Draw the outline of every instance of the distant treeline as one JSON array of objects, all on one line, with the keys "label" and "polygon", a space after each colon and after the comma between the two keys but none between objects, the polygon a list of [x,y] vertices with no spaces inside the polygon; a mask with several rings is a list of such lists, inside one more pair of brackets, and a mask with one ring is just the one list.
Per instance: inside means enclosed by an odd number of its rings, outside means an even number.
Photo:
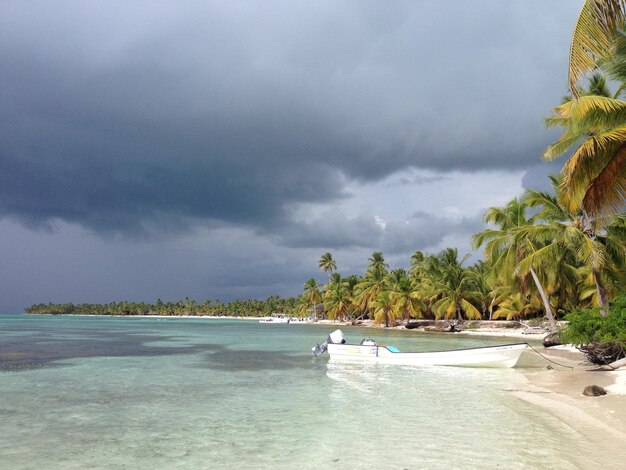
[{"label": "distant treeline", "polygon": [[155,304],[140,302],[130,302],[124,301],[105,304],[75,304],[71,303],[55,304],[51,303],[33,305],[25,309],[26,313],[37,314],[111,315],[129,316],[136,315],[153,315],[157,316],[174,315],[212,315],[232,317],[237,316],[247,317],[266,316],[277,313],[293,316],[298,315],[298,298],[284,298],[277,296],[271,296],[264,300],[256,300],[252,299],[227,302],[207,299],[201,305],[192,299],[187,298],[176,302],[164,302],[159,298]]}]

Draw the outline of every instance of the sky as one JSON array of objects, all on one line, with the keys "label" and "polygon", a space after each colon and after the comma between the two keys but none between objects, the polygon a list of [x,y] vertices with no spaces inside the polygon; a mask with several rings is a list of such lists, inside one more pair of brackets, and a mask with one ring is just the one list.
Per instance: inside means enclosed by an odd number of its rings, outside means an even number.
[{"label": "sky", "polygon": [[175,300],[185,298],[223,300],[299,295],[307,278],[325,279],[317,264],[322,252],[331,251],[342,275],[362,272],[372,251],[381,251],[392,267],[406,267],[415,250],[435,253],[448,246],[458,247],[460,254],[472,253],[470,236],[485,227],[482,218],[486,208],[505,204],[528,188],[547,189],[547,175],[558,172],[564,161],[542,162],[541,151],[558,137],[558,130],[545,130],[543,120],[566,92],[568,45],[582,0],[441,1],[170,1],[2,1],[0,6],[0,312],[18,312],[38,302],[90,302]]}]

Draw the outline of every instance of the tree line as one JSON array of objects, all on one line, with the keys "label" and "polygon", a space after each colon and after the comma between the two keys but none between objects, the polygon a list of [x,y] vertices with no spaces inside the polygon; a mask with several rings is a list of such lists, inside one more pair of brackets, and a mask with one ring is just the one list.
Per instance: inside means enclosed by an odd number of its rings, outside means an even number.
[{"label": "tree line", "polygon": [[132,302],[126,301],[103,304],[44,303],[33,305],[25,309],[26,313],[41,314],[107,315],[118,315],[122,316],[133,315],[178,316],[186,315],[197,316],[207,315],[231,317],[253,317],[268,316],[273,314],[296,315],[299,299],[295,297],[285,298],[277,296],[271,296],[264,300],[249,299],[226,302],[208,299],[201,303],[188,298],[174,302],[164,302],[159,298],[155,304],[140,302]]},{"label": "tree line", "polygon": [[556,318],[576,308],[597,305],[604,314],[610,299],[624,291],[626,284],[626,216],[622,214],[597,216],[592,220],[582,211],[571,212],[562,201],[562,176],[552,178],[553,192],[527,190],[522,197],[513,199],[504,206],[489,208],[483,218],[491,226],[473,236],[474,247],[483,249],[484,259],[466,267],[468,256],[460,257],[456,248],[446,248],[438,254],[425,254],[417,250],[411,258],[408,269],[390,269],[381,252],[373,252],[364,274],[344,277],[337,272],[337,265],[331,253],[325,253],[319,260],[319,268],[328,274],[328,282],[324,285],[311,278],[304,285],[302,301],[309,308],[321,304],[326,318],[342,320],[369,318],[387,326],[413,318],[462,319],[522,319],[545,316],[556,331]]}]

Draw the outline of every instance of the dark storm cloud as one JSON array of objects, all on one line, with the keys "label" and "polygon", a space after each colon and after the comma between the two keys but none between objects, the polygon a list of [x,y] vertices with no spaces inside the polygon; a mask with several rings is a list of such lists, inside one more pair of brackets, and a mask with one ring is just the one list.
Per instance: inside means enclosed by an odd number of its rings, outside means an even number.
[{"label": "dark storm cloud", "polygon": [[172,229],[193,221],[218,221],[263,228],[280,227],[287,232],[278,235],[289,245],[362,244],[357,233],[342,239],[329,228],[308,241],[286,222],[288,206],[300,202],[326,202],[342,198],[345,179],[376,180],[405,167],[447,170],[524,168],[536,161],[547,141],[540,120],[563,93],[568,28],[578,9],[576,2],[458,2],[452,5],[435,2],[272,2],[98,3],[5,1],[0,8],[0,103],[0,213],[35,225],[56,217],[100,231],[137,231],[156,224]]}]

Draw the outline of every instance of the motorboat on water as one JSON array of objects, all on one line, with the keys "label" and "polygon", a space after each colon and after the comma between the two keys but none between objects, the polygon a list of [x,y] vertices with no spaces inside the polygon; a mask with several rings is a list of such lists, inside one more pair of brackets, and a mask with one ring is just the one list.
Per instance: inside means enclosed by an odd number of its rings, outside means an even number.
[{"label": "motorboat on water", "polygon": [[268,317],[259,320],[259,323],[274,323],[272,324],[285,323],[283,324],[289,323],[289,318],[283,315],[276,315]]},{"label": "motorboat on water", "polygon": [[259,323],[287,324],[303,324],[310,323],[313,321],[309,318],[290,317],[280,314],[267,317],[260,320],[259,319]]},{"label": "motorboat on water", "polygon": [[371,339],[365,339],[359,344],[348,344],[345,339],[341,330],[336,330],[329,335],[327,341],[312,348],[314,355],[317,357],[327,351],[332,361],[353,361],[403,365],[426,366],[490,367],[495,368],[510,368],[516,365],[522,353],[529,347],[527,343],[519,343],[496,346],[490,346],[433,352],[400,352],[396,347],[388,345],[380,345]]}]

